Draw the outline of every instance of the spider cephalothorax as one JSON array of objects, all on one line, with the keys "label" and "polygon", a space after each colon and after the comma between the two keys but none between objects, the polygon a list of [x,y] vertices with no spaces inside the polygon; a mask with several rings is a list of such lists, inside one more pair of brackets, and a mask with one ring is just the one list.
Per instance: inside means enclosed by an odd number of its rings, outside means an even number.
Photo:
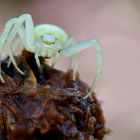
[{"label": "spider cephalothorax", "polygon": [[[73,80],[75,80],[75,73],[77,70],[77,61],[78,59],[77,54],[81,51],[89,47],[94,46],[96,47],[97,55],[97,70],[95,79],[89,92],[84,98],[87,98],[92,92],[96,86],[98,80],[102,71],[102,49],[100,44],[97,40],[93,38],[82,41],[77,43],[75,39],[72,37],[69,38],[66,32],[61,28],[55,25],[49,24],[42,24],[34,27],[31,15],[27,14],[24,14],[20,16],[19,17],[10,19],[6,24],[3,32],[0,39],[0,54],[1,56],[3,46],[6,46],[8,50],[9,54],[10,60],[18,71],[22,74],[24,74],[24,72],[18,68],[18,67],[14,58],[15,53],[16,49],[22,45],[24,49],[30,52],[34,53],[35,59],[38,66],[40,69],[41,65],[38,57],[42,57],[47,59],[49,58],[53,58],[54,60],[52,65],[54,65],[58,59],[58,58],[63,57],[72,56],[71,67],[70,67],[73,71]],[[0,78],[3,83],[5,82],[1,74],[0,73]]]},{"label": "spider cephalothorax", "polygon": [[53,35],[49,34],[46,34],[42,36],[37,39],[36,40],[33,47],[34,47],[34,49],[33,53],[34,53],[40,57],[40,56],[46,58],[50,58],[55,57],[57,53],[61,50],[62,46],[62,45],[57,38]]}]

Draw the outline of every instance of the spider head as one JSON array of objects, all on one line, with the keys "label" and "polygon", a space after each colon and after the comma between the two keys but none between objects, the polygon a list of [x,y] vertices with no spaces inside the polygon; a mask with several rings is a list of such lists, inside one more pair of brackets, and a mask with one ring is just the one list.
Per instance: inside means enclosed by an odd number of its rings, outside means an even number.
[{"label": "spider head", "polygon": [[47,34],[43,35],[40,37],[42,44],[40,47],[41,56],[43,57],[50,58],[56,55],[60,49],[61,49],[62,45],[58,39],[57,38],[57,37],[51,34]]},{"label": "spider head", "polygon": [[39,25],[35,27],[35,39],[39,39],[40,40],[41,38],[42,46],[41,44],[40,48],[37,48],[37,52],[40,52],[40,56],[50,58],[57,55],[60,49],[62,49],[62,48],[65,44],[67,42],[68,36],[64,30],[57,26],[49,24],[42,24],[44,25]]}]

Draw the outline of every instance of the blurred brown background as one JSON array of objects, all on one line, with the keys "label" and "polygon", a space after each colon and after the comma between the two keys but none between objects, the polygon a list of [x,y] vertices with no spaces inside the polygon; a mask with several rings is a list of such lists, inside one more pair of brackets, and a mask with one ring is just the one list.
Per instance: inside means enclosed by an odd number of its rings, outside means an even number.
[{"label": "blurred brown background", "polygon": [[[98,38],[102,44],[104,53],[104,71],[95,91],[96,91],[99,100],[103,101],[102,106],[106,120],[106,126],[112,129],[112,133],[104,139],[109,140],[136,140],[140,139],[140,87],[139,83],[140,79],[140,0],[28,0],[0,0],[0,30],[2,33],[5,23],[9,18],[17,16],[21,14],[26,13],[32,14],[35,25],[43,23],[52,23],[60,26],[66,30],[69,35],[75,37],[79,41],[87,38],[94,37]],[[96,67],[96,63],[95,48],[92,47],[80,53],[79,61],[79,65],[78,63],[80,73],[83,80],[89,83],[94,79]],[[64,59],[56,66],[61,69],[67,70],[69,61],[68,59]]]}]

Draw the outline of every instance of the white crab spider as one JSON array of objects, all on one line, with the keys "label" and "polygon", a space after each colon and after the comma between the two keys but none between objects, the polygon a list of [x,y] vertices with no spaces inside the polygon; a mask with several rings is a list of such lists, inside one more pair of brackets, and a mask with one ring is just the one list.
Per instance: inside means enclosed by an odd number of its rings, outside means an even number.
[{"label": "white crab spider", "polygon": [[[13,64],[19,73],[24,74],[18,67],[14,58],[14,53],[17,48],[22,45],[24,49],[30,52],[34,53],[36,62],[39,68],[41,67],[40,60],[39,62],[39,57],[48,58],[54,58],[53,66],[55,64],[58,59],[58,58],[63,57],[71,56],[72,58],[71,64],[71,68],[73,71],[73,80],[75,80],[75,73],[77,70],[77,54],[81,51],[89,47],[94,46],[96,47],[97,55],[97,70],[95,79],[92,84],[91,88],[88,94],[84,97],[85,99],[91,95],[96,85],[102,71],[102,49],[100,44],[97,40],[93,38],[79,42],[77,43],[75,39],[71,37],[70,39],[67,34],[64,30],[57,26],[49,24],[44,24],[34,27],[31,15],[27,14],[24,14],[20,16],[19,17],[10,19],[6,24],[3,32],[0,39],[0,57],[2,52],[2,49],[5,45],[8,49],[8,51],[11,63],[13,63]],[[4,84],[4,80],[1,74],[1,65],[0,68],[0,79]],[[12,46],[10,45],[14,42]],[[1,58],[0,61],[1,63]]]}]

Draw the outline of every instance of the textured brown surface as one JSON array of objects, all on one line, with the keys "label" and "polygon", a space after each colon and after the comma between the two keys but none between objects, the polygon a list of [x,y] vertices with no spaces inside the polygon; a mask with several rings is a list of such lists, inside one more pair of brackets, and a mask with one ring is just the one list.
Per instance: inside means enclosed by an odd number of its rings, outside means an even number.
[{"label": "textured brown surface", "polygon": [[25,75],[21,76],[11,65],[8,69],[7,66],[7,60],[2,62],[2,68],[4,71],[2,74],[6,82],[5,84],[0,84],[0,128],[1,140],[65,140],[92,140],[93,137],[99,139],[97,140],[102,140],[105,134],[105,129],[104,124],[105,122],[100,105],[97,100],[94,93],[93,97],[89,97],[86,101],[82,98],[89,90],[88,86],[83,82],[79,79],[79,75],[77,73],[77,79],[74,83],[71,79],[72,72],[70,70],[66,73],[53,69],[51,67],[44,65],[42,60],[42,74],[38,69],[32,56],[32,55],[26,56],[26,61],[22,58],[18,57],[17,60],[18,64],[23,71],[24,69]]}]

